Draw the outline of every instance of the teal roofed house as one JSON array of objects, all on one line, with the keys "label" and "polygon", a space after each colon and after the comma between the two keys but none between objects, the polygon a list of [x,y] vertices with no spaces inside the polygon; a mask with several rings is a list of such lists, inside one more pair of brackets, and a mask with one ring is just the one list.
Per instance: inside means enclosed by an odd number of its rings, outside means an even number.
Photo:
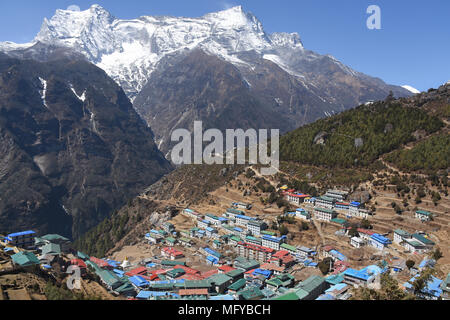
[{"label": "teal roofed house", "polygon": [[429,221],[431,220],[433,216],[432,213],[424,210],[417,210],[415,214],[416,219],[418,219],[422,221]]},{"label": "teal roofed house", "polygon": [[98,272],[97,273],[97,274],[108,289],[113,290],[117,289],[123,285],[123,283],[119,277],[118,277],[113,273],[108,270],[102,270]]},{"label": "teal roofed house", "polygon": [[66,242],[71,241],[65,237],[62,236],[57,234],[49,234],[47,235],[41,237],[41,238],[48,241],[55,243],[64,242]]},{"label": "teal roofed house", "polygon": [[41,248],[41,251],[42,255],[60,255],[61,253],[61,248],[59,244],[49,243],[48,243]]},{"label": "teal roofed house", "polygon": [[447,276],[441,284],[440,289],[441,287],[442,293],[442,298],[448,300],[450,300],[450,274],[449,272]]},{"label": "teal roofed house", "polygon": [[317,276],[312,276],[307,279],[299,284],[296,288],[295,292],[299,299],[300,300],[314,300],[327,289],[329,288],[329,284],[325,280],[323,277]]},{"label": "teal roofed house", "polygon": [[277,289],[281,287],[283,287],[287,288],[293,285],[295,280],[295,279],[292,275],[288,274],[281,274],[277,276],[265,281],[266,284],[268,288],[273,289]]},{"label": "teal roofed house", "polygon": [[245,289],[237,293],[240,300],[259,300],[265,297],[265,296],[261,291],[261,290],[255,287],[250,287],[252,288]]},{"label": "teal roofed house", "polygon": [[39,265],[40,263],[39,259],[33,254],[33,253],[25,251],[27,252],[20,252],[11,256],[12,261],[15,266],[23,267],[27,267],[35,265]]},{"label": "teal roofed house", "polygon": [[234,294],[238,292],[239,290],[243,289],[246,285],[246,280],[244,279],[240,279],[230,285],[228,288],[229,293]]},{"label": "teal roofed house", "polygon": [[85,261],[90,260],[90,257],[86,254],[82,252],[78,251],[77,254],[77,256],[81,259]]}]

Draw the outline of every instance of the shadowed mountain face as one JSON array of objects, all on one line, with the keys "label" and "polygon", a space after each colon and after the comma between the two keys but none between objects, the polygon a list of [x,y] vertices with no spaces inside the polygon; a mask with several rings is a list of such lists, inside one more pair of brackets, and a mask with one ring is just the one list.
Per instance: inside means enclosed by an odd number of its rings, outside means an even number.
[{"label": "shadowed mountain face", "polygon": [[56,232],[75,238],[95,225],[168,171],[172,168],[153,143],[153,134],[137,114],[122,89],[101,70],[87,62],[78,60],[61,60],[43,63],[29,60],[20,60],[0,54],[0,219],[2,232],[33,228],[43,232]]},{"label": "shadowed mountain face", "polygon": [[329,55],[321,55],[306,49],[298,33],[267,33],[259,19],[239,6],[195,18],[160,16],[145,16],[130,20],[119,19],[97,4],[87,10],[79,12],[58,9],[52,19],[45,19],[40,31],[32,42],[27,44],[0,43],[0,50],[14,56],[45,60],[58,56],[82,55],[87,60],[101,68],[122,87],[139,112],[155,132],[157,142],[164,154],[171,150],[170,133],[177,128],[191,128],[194,120],[203,120],[206,128],[278,128],[285,132],[314,121],[353,108],[370,100],[384,99],[391,90],[396,97],[410,96],[411,92],[401,87],[388,85],[381,80],[355,71]]},{"label": "shadowed mountain face", "polygon": [[162,60],[158,67],[134,101],[134,105],[137,111],[153,130],[158,147],[165,154],[169,152],[174,144],[170,141],[172,132],[180,127],[192,130],[194,121],[199,120],[203,121],[205,129],[216,128],[221,130],[238,128],[277,129],[284,133],[322,118],[344,111],[370,99],[384,99],[391,89],[396,95],[404,95],[404,89],[384,84],[381,80],[363,76],[354,76],[337,67],[331,58],[323,56],[323,63],[306,62],[302,65],[303,71],[315,82],[308,82],[287,72],[271,61],[250,53],[240,56],[240,59],[252,61],[253,67],[236,66],[214,55],[198,49],[167,57]]}]

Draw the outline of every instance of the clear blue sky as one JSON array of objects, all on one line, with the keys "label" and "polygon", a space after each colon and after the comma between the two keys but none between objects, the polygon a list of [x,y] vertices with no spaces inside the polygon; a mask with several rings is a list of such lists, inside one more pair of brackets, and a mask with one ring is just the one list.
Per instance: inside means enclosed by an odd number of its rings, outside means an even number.
[{"label": "clear blue sky", "polygon": [[[0,41],[29,42],[37,33],[44,17],[50,18],[57,8],[65,8],[73,4],[78,5],[83,11],[95,3],[102,5],[118,18],[133,18],[143,15],[167,15],[195,17],[235,5],[241,5],[260,19],[267,32],[299,32],[306,48],[324,54],[330,54],[355,69],[370,75],[379,77],[389,83],[400,85],[408,84],[422,91],[440,85],[450,79],[450,1],[446,0],[320,0],[128,0],[47,0],[43,1],[29,0],[0,0]],[[382,30],[367,30],[366,21],[369,16],[366,12],[367,7],[373,4],[380,6],[382,15]]]}]

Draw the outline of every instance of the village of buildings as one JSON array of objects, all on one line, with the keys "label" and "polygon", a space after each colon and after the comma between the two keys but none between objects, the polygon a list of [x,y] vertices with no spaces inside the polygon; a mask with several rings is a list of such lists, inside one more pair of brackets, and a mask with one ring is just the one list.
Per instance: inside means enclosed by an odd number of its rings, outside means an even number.
[{"label": "village of buildings", "polygon": [[[1,239],[3,251],[11,258],[11,269],[25,269],[38,266],[45,272],[53,272],[52,260],[63,256],[69,265],[79,268],[82,277],[90,273],[95,274],[103,287],[116,297],[134,300],[344,300],[352,298],[352,289],[360,287],[378,288],[382,273],[396,274],[406,270],[405,259],[395,258],[388,261],[382,259],[358,268],[351,266],[346,256],[336,246],[320,245],[313,247],[290,244],[287,236],[268,231],[269,222],[249,214],[253,209],[251,204],[234,202],[224,212],[210,213],[201,213],[189,208],[181,210],[180,215],[192,222],[196,226],[186,230],[178,230],[174,224],[166,222],[158,229],[153,229],[142,235],[142,241],[152,248],[152,256],[132,263],[126,258],[120,261],[111,259],[94,257],[72,249],[69,240],[59,235],[38,236],[33,230],[9,234]],[[330,189],[324,196],[314,197],[282,187],[278,192],[297,210],[280,215],[297,219],[301,222],[333,224],[341,228],[338,232],[354,248],[370,248],[381,257],[388,250],[393,249],[421,257],[421,263],[408,271],[411,279],[401,284],[404,290],[413,293],[412,282],[425,268],[432,267],[436,262],[427,255],[436,245],[424,232],[411,233],[400,229],[392,230],[392,237],[377,233],[372,230],[360,228],[351,236],[346,219],[354,218],[371,220],[373,213],[358,202],[347,202],[348,192]],[[420,294],[420,298],[433,300],[449,298],[450,286],[450,273],[443,279],[432,277]],[[320,262],[327,257],[331,258],[329,273],[325,276],[316,271],[302,281],[297,281],[296,277],[299,273],[317,270]],[[431,219],[432,213],[425,210],[417,210],[414,218],[424,223]],[[201,267],[190,265],[186,256],[195,256]]]}]

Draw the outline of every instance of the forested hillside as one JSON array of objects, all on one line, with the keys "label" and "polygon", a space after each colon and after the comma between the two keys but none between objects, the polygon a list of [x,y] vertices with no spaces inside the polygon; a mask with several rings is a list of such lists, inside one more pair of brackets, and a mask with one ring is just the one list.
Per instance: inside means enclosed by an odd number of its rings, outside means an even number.
[{"label": "forested hillside", "polygon": [[404,107],[400,102],[396,101],[392,103],[386,102],[378,102],[371,105],[365,105],[330,118],[324,119],[296,130],[282,137],[280,142],[281,158],[286,161],[297,161],[303,164],[320,165],[338,167],[359,167],[368,166],[381,155],[392,151],[404,144],[415,140],[414,133],[419,130],[429,134],[437,131],[443,127],[442,121],[417,107]]}]

